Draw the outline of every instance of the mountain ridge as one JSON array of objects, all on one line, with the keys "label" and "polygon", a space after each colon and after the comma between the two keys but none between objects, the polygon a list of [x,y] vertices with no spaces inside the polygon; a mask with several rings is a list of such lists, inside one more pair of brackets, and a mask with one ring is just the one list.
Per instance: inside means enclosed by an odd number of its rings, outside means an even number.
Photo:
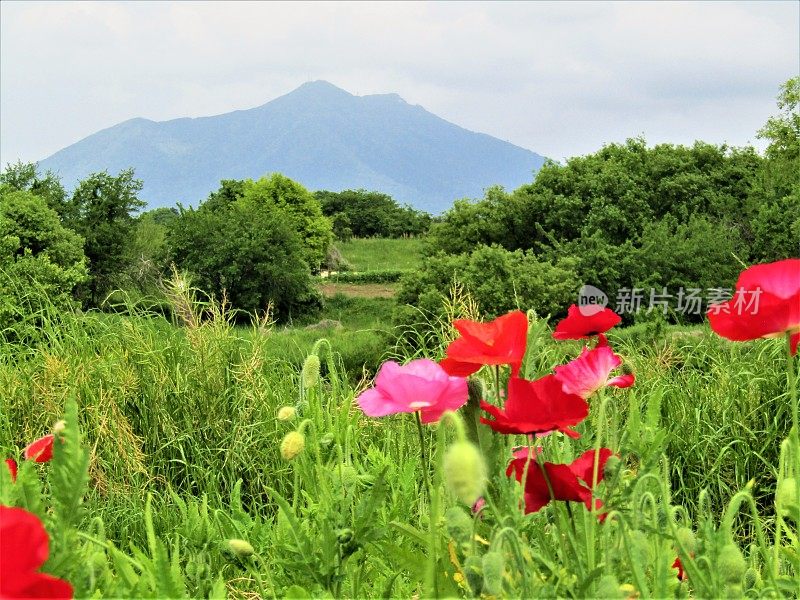
[{"label": "mountain ridge", "polygon": [[530,181],[545,159],[540,155],[489,135],[466,130],[393,93],[356,96],[325,81],[313,81],[259,106],[208,116],[176,118],[160,122],[137,116],[96,132],[40,161],[40,167],[60,174],[68,188],[94,171],[108,170],[113,173],[132,166],[144,184],[141,196],[151,208],[181,203],[196,206],[225,179],[257,178],[271,172],[280,172],[313,190],[372,189],[391,194],[396,200],[433,213],[443,212],[457,198],[481,196],[485,188],[498,183],[510,189]]}]

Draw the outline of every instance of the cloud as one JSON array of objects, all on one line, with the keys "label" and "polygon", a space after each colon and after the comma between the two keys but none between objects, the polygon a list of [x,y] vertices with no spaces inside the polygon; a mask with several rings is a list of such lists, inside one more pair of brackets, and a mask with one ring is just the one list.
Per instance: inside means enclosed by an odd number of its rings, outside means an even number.
[{"label": "cloud", "polygon": [[102,128],[139,115],[156,120],[213,114],[259,105],[310,79],[326,79],[356,94],[394,92],[462,126],[500,137],[558,159],[595,150],[604,143],[643,133],[650,142],[691,143],[694,139],[745,144],[773,111],[779,84],[798,72],[798,4],[794,2],[524,3],[99,3],[4,3],[0,4],[0,161],[39,159]]}]

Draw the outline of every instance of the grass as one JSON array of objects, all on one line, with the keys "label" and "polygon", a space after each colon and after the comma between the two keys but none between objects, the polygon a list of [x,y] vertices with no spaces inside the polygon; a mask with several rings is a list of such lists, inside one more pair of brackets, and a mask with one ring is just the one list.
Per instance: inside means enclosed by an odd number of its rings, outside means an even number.
[{"label": "grass", "polygon": [[[788,431],[784,349],[778,340],[733,345],[704,329],[634,327],[610,334],[610,343],[636,371],[636,386],[593,399],[590,418],[579,426],[580,440],[553,435],[540,440],[548,460],[567,460],[600,441],[620,454],[623,466],[604,485],[606,506],[616,514],[600,527],[581,504],[554,503],[527,517],[519,511],[519,486],[501,473],[512,446],[526,442],[522,436],[490,436],[488,504],[481,519],[473,519],[445,483],[440,461],[455,436],[453,426],[425,426],[422,439],[431,457],[430,466],[421,463],[419,434],[409,414],[369,420],[353,402],[365,384],[357,363],[377,362],[391,350],[380,332],[390,311],[390,300],[333,296],[324,316],[340,320],[345,328],[237,328],[219,311],[180,328],[156,316],[66,315],[41,323],[42,340],[26,347],[6,343],[0,352],[0,451],[18,458],[23,445],[47,432],[73,403],[89,454],[90,485],[82,506],[74,498],[58,499],[65,481],[77,481],[77,459],[57,458],[52,465],[26,465],[15,487],[2,475],[1,501],[27,506],[42,477],[46,501],[56,503],[45,519],[53,537],[49,571],[71,580],[79,596],[342,597],[474,597],[482,594],[497,597],[598,597],[609,591],[645,597],[731,597],[743,592],[745,573],[720,572],[722,550],[735,538],[753,572],[747,594],[791,597],[798,571],[792,564],[792,522],[782,520],[784,552],[759,541],[759,527],[771,536],[775,528],[774,490],[779,474],[781,443]],[[577,355],[581,344],[552,342],[545,322],[534,322],[524,374],[532,378]],[[290,431],[302,431],[306,446],[290,461],[282,456],[281,441]],[[727,507],[742,489],[754,498],[760,518]],[[697,561],[676,543],[676,526],[692,528]],[[230,555],[226,539],[245,539],[254,549],[253,556]],[[678,553],[688,565],[691,580],[680,584],[670,566]],[[485,397],[494,402],[491,370],[482,374]],[[282,406],[295,407],[295,420],[281,422],[275,417]],[[447,340],[440,337],[431,348],[431,358],[437,358]],[[319,357],[322,378],[317,380],[313,359],[304,367],[310,354]],[[425,471],[434,479],[430,497],[423,484]]]},{"label": "grass", "polygon": [[354,270],[358,272],[389,270],[413,270],[418,267],[422,259],[422,245],[425,241],[421,238],[361,238],[343,242],[337,242],[337,246],[346,260],[352,264]]}]

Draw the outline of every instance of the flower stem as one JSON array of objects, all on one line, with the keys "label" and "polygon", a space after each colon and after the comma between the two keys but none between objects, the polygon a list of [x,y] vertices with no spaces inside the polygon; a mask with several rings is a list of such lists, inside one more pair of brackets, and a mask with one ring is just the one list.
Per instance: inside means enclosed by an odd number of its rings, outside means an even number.
[{"label": "flower stem", "polygon": [[429,460],[427,453],[427,449],[420,412],[418,411],[414,412],[419,437],[424,486],[425,486],[427,500],[430,502],[432,497],[431,492]]}]

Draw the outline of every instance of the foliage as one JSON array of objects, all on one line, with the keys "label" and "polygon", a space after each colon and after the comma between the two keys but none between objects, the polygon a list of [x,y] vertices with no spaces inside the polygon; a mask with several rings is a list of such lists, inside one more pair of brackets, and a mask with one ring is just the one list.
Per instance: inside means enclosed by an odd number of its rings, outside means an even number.
[{"label": "foliage", "polygon": [[10,191],[10,187],[1,187],[0,192],[0,330],[13,337],[26,337],[34,331],[43,310],[64,311],[73,308],[72,290],[86,278],[86,259],[83,253],[83,239],[61,225],[57,213],[48,207],[45,199],[29,191]]},{"label": "foliage", "polygon": [[63,219],[69,211],[69,207],[66,193],[58,177],[49,170],[42,177],[38,172],[38,167],[36,163],[23,163],[19,161],[14,164],[7,164],[5,169],[0,175],[0,190],[28,191],[43,198],[49,208],[53,210]]},{"label": "foliage", "polygon": [[575,260],[563,259],[553,263],[537,258],[533,253],[517,250],[512,252],[497,246],[480,246],[472,252],[453,256],[441,254],[428,258],[424,268],[403,277],[398,301],[431,312],[439,312],[446,295],[454,283],[459,284],[472,295],[480,312],[492,316],[499,315],[517,307],[528,307],[540,315],[554,315],[569,302],[578,286]]},{"label": "foliage", "polygon": [[394,269],[387,269],[385,270],[376,270],[364,272],[344,272],[333,275],[328,278],[330,281],[340,283],[393,283],[399,281],[401,277],[406,271]]},{"label": "foliage", "polygon": [[69,217],[65,219],[65,224],[80,234],[85,240],[84,250],[89,262],[89,285],[83,299],[89,306],[98,306],[109,292],[119,283],[119,274],[126,270],[129,244],[135,229],[134,213],[147,204],[137,197],[143,186],[142,182],[134,178],[134,170],[129,169],[120,172],[116,177],[105,172],[95,173],[79,182],[71,197]]},{"label": "foliage", "polygon": [[384,237],[393,238],[424,234],[428,229],[432,220],[431,215],[407,205],[401,207],[391,196],[379,192],[360,189],[339,192],[325,191],[316,191],[315,195],[321,203],[323,213],[332,220],[336,239],[347,241],[352,237]]},{"label": "foliage", "polygon": [[321,299],[313,287],[301,239],[281,206],[262,206],[251,201],[236,200],[225,205],[182,210],[179,217],[170,223],[167,239],[171,257],[179,268],[189,271],[194,277],[195,284],[219,299],[225,297],[232,307],[255,314],[271,306],[277,318],[286,320],[318,307]]}]

